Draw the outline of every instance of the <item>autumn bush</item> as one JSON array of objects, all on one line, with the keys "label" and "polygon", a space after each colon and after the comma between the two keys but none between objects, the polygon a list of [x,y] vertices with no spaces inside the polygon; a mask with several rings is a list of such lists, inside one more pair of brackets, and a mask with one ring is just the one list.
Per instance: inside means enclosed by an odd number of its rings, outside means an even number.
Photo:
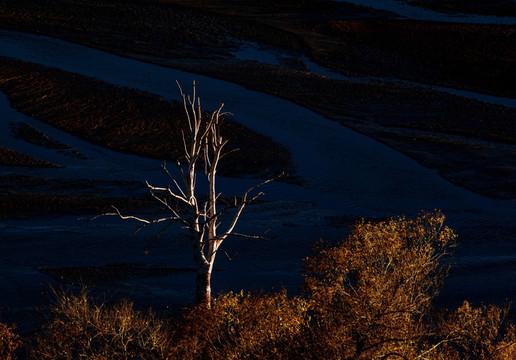
[{"label": "autumn bush", "polygon": [[5,360],[14,360],[18,358],[15,353],[17,349],[22,346],[22,342],[19,335],[15,334],[16,326],[9,326],[6,324],[0,322],[0,359]]},{"label": "autumn bush", "polygon": [[211,309],[203,306],[199,306],[188,311],[185,315],[181,337],[176,343],[175,354],[177,359],[276,359],[303,358],[298,349],[302,349],[308,328],[307,305],[305,300],[298,298],[289,298],[285,291],[272,294],[262,294],[229,293],[216,298]]},{"label": "autumn bush", "polygon": [[34,344],[30,350],[31,359],[46,360],[54,359],[67,360],[85,359],[98,360],[110,360],[135,359],[144,360],[165,359],[172,333],[168,327],[166,322],[159,319],[152,313],[145,314],[135,310],[132,303],[124,301],[112,306],[96,301],[83,291],[78,295],[63,291],[57,293],[55,306],[51,310],[49,323],[37,334]]},{"label": "autumn bush", "polygon": [[340,359],[514,359],[515,334],[513,326],[505,324],[507,309],[494,306],[473,308],[467,303],[454,312],[437,311],[432,305],[441,288],[450,266],[450,261],[445,259],[455,245],[456,236],[452,230],[444,225],[444,216],[441,212],[424,213],[412,220],[401,217],[378,222],[361,221],[354,226],[348,238],[336,246],[321,242],[316,246],[312,255],[305,260],[306,270],[304,288],[314,320],[312,324],[312,352],[315,357]]},{"label": "autumn bush", "polygon": [[441,319],[435,335],[434,359],[444,360],[449,359],[480,359],[509,360],[516,359],[516,332],[513,324],[503,325],[508,312],[508,307],[500,307],[492,305],[482,305],[476,308],[466,301],[456,311],[440,314]]},{"label": "autumn bush", "polygon": [[[449,255],[456,242],[456,236],[444,223],[444,216],[439,212],[432,212],[410,219],[400,217],[378,222],[362,221],[353,226],[348,237],[335,245],[321,241],[314,246],[313,253],[305,259],[303,293],[296,297],[289,297],[285,291],[270,293],[226,293],[215,298],[211,308],[202,304],[185,310],[182,320],[161,320],[151,313],[146,314],[136,311],[131,303],[125,301],[113,306],[94,301],[85,292],[75,295],[65,292],[58,294],[47,325],[38,333],[30,348],[31,359],[88,359],[95,360],[118,359],[150,360],[159,359],[337,359],[417,359],[450,360],[475,359],[516,360],[516,328],[507,321],[508,306],[481,305],[476,307],[467,302],[455,310],[436,309],[433,304],[451,264]],[[10,328],[0,328],[8,337],[0,343],[0,354],[11,354],[20,343]]]}]

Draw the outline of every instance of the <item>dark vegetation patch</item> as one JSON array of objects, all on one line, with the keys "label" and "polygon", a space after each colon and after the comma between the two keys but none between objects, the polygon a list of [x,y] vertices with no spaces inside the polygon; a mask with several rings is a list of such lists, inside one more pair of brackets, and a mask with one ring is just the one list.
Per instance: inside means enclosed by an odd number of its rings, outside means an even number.
[{"label": "dark vegetation patch", "polygon": [[33,167],[44,167],[48,168],[53,167],[61,167],[58,165],[54,164],[38,159],[32,157],[1,146],[0,147],[0,166],[10,166]]},{"label": "dark vegetation patch", "polygon": [[[30,116],[94,143],[115,150],[164,160],[179,160],[183,157],[182,129],[186,124],[183,105],[177,101],[166,101],[158,96],[137,90],[111,85],[95,79],[50,68],[6,58],[0,58],[0,87],[7,95],[13,107]],[[249,174],[267,176],[278,174],[284,169],[290,167],[291,159],[287,149],[270,139],[226,117],[222,128],[224,137],[229,139],[229,149],[240,149],[221,161],[221,174],[234,175]],[[36,136],[33,131],[23,128],[25,135],[42,144],[42,135]]]},{"label": "dark vegetation patch", "polygon": [[23,219],[35,216],[52,216],[70,214],[74,215],[93,214],[99,214],[111,211],[113,206],[126,211],[133,211],[137,209],[141,212],[156,212],[160,209],[149,196],[142,193],[145,184],[134,181],[77,179],[58,178],[22,175],[18,174],[8,174],[0,176],[0,219]]},{"label": "dark vegetation patch", "polygon": [[69,194],[73,192],[81,194],[95,194],[112,193],[113,189],[125,189],[128,191],[135,192],[141,190],[144,186],[143,182],[119,180],[103,180],[67,178],[57,178],[34,176],[15,174],[0,175],[0,191],[6,192],[10,191],[29,192],[48,192],[62,194]]},{"label": "dark vegetation patch", "polygon": [[383,131],[378,137],[386,144],[394,148],[403,147],[406,154],[417,160],[423,165],[429,168],[437,168],[444,177],[456,185],[496,198],[507,199],[516,199],[516,189],[514,185],[516,181],[516,146],[478,141],[460,137],[395,129],[391,131]]},{"label": "dark vegetation patch", "polygon": [[165,276],[188,272],[195,272],[196,268],[180,268],[163,265],[152,265],[141,263],[113,263],[102,266],[85,266],[69,267],[47,268],[41,268],[40,272],[49,276],[61,283],[72,285],[81,285],[92,286],[102,284],[125,281],[137,277],[150,277]]},{"label": "dark vegetation patch", "polygon": [[412,5],[430,9],[435,11],[447,13],[456,13],[477,14],[497,16],[508,16],[512,17],[516,16],[516,3],[512,0],[455,0],[451,1],[447,0],[404,0]]},{"label": "dark vegetation patch", "polygon": [[155,203],[150,199],[121,198],[90,195],[68,195],[64,194],[20,192],[8,191],[10,192],[0,192],[0,219],[23,219],[38,216],[50,216],[70,214],[73,215],[79,215],[87,213],[92,214],[101,214],[111,210],[111,206],[115,206],[122,210],[133,210],[137,209],[141,212],[145,208],[155,207]]},{"label": "dark vegetation patch", "polygon": [[57,149],[61,150],[66,149],[70,149],[70,147],[59,142],[49,137],[45,134],[25,123],[21,123],[17,124],[13,123],[9,125],[12,131],[11,135],[16,138],[22,139],[32,144],[44,147],[50,149]]},{"label": "dark vegetation patch", "polygon": [[87,159],[87,156],[70,147],[69,145],[63,144],[50,137],[44,133],[33,127],[27,124],[22,122],[23,123],[14,123],[10,124],[11,132],[11,136],[21,139],[29,143],[43,147],[49,149],[57,150],[61,153],[75,157],[81,159]]},{"label": "dark vegetation patch", "polygon": [[512,25],[483,25],[429,22],[410,20],[378,19],[362,19],[344,20],[338,19],[321,23],[318,29],[321,33],[335,40],[335,46],[329,46],[321,59],[327,65],[339,71],[364,75],[368,74],[405,79],[426,83],[488,93],[501,96],[516,97],[516,34]]}]

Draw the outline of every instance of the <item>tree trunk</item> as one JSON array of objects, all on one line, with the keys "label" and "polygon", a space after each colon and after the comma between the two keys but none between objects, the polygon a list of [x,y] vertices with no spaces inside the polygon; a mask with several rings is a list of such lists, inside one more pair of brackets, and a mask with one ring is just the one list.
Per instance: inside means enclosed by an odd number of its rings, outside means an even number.
[{"label": "tree trunk", "polygon": [[203,305],[207,307],[207,308],[211,308],[211,284],[212,264],[205,264],[198,268],[196,286],[196,301],[198,305]]}]

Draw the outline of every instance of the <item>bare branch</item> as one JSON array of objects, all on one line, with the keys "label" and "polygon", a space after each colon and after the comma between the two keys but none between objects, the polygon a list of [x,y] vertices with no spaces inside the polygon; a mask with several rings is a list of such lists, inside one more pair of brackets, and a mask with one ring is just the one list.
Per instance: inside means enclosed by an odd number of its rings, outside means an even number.
[{"label": "bare branch", "polygon": [[232,258],[226,251],[219,248],[217,251],[217,252],[222,251],[223,253],[227,258],[227,259],[231,261],[232,259]]},{"label": "bare branch", "polygon": [[237,211],[234,216],[232,221],[228,227],[226,231],[227,234],[231,234],[237,223],[244,208],[246,204],[244,201],[237,209]]},{"label": "bare branch", "polygon": [[151,196],[154,198],[163,205],[174,215],[175,219],[179,221],[183,222],[186,221],[182,219],[177,213],[168,203],[166,200],[162,199],[155,194],[153,193],[155,192],[150,191]]},{"label": "bare branch", "polygon": [[185,111],[187,118],[189,129],[191,131],[193,130],[191,125],[191,121],[189,112],[187,109],[187,104],[186,95],[184,94],[182,89],[178,81],[176,79],[176,83],[178,87],[183,101],[183,105],[185,109]]},{"label": "bare branch", "polygon": [[263,240],[267,241],[271,239],[265,236],[271,229],[271,228],[266,229],[261,235],[251,235],[239,233],[232,232],[227,234],[221,234],[227,237],[228,236],[232,236],[250,239]]},{"label": "bare branch", "polygon": [[[220,117],[229,113],[222,113],[223,103],[204,120],[201,105],[201,99],[197,98],[195,80],[193,84],[192,96],[185,94],[176,80],[186,116],[187,125],[181,135],[183,144],[184,158],[179,159],[176,164],[179,176],[183,184],[172,175],[167,168],[167,163],[163,161],[162,170],[170,181],[166,187],[151,185],[147,180],[145,183],[152,197],[158,201],[172,216],[164,217],[151,220],[136,216],[122,215],[118,208],[112,207],[115,211],[103,215],[114,215],[124,220],[134,220],[144,224],[137,231],[147,226],[168,222],[158,233],[146,248],[147,252],[169,228],[176,223],[182,224],[184,229],[188,229],[188,236],[193,246],[194,258],[198,267],[197,300],[204,302],[209,306],[211,295],[210,279],[215,257],[223,241],[229,236],[235,236],[251,239],[265,239],[266,230],[262,235],[256,236],[237,233],[232,233],[245,206],[253,202],[265,193],[260,192],[251,197],[251,192],[283,175],[267,180],[248,189],[238,200],[235,196],[234,203],[226,206],[221,210],[217,211],[217,204],[221,196],[216,190],[216,174],[220,159],[237,150],[223,151],[228,142],[220,133],[220,127],[223,121]],[[196,170],[199,161],[203,162],[203,169],[209,185],[207,199],[203,204],[199,204],[199,200],[196,195],[197,177],[201,173]],[[221,224],[218,220],[220,216],[231,209],[236,209],[224,233],[216,235]],[[170,199],[176,200],[181,204],[186,204],[189,210],[182,214],[186,207],[177,209],[169,203]],[[183,166],[180,161],[185,161]]]},{"label": "bare branch", "polygon": [[[247,190],[244,194],[242,198],[244,200],[246,200],[248,194],[254,190],[263,186],[269,183],[277,180],[285,176],[285,174],[287,173],[283,172],[277,176],[273,178],[268,179],[264,181],[263,182],[253,186]],[[259,196],[263,195],[265,193],[260,193],[256,196],[252,198],[255,199]]]},{"label": "bare branch", "polygon": [[116,211],[113,213],[105,213],[100,216],[117,216],[122,219],[124,220],[131,219],[147,224],[150,224],[154,222],[149,220],[134,216],[128,215],[122,215],[120,211],[114,206],[110,206]]},{"label": "bare branch", "polygon": [[237,148],[238,149],[233,149],[229,151],[222,154],[221,153],[220,159],[221,159],[234,152],[239,151],[241,150]]},{"label": "bare branch", "polygon": [[187,178],[182,167],[180,162],[178,161],[176,164],[176,166],[180,175],[180,177],[184,184],[186,189],[188,189],[189,186]]},{"label": "bare branch", "polygon": [[[161,187],[156,187],[152,185],[150,185],[146,180],[145,182],[147,186],[150,190],[151,195],[159,201],[163,203],[162,199],[158,198],[157,197],[154,193],[153,191],[157,191],[166,192],[171,196],[176,199],[185,203],[189,205],[190,204],[185,194],[179,195],[175,194],[170,188],[170,187],[165,188]],[[168,208],[168,204],[163,204],[166,205]],[[173,211],[171,208],[169,210]]]},{"label": "bare branch", "polygon": [[[250,199],[247,199],[248,194],[255,189],[260,187],[281,177],[285,175],[283,171],[281,174],[274,178],[263,181],[263,182],[252,187],[247,190],[242,197],[240,203],[238,202],[236,196],[234,204],[225,207],[211,216],[205,219],[204,225],[215,220],[221,215],[231,209],[238,208],[237,213],[233,217],[232,221],[225,233],[226,234],[230,234],[233,230],[245,206],[252,203],[265,194],[263,191],[259,193]],[[217,197],[218,198],[221,194],[218,194]]]}]

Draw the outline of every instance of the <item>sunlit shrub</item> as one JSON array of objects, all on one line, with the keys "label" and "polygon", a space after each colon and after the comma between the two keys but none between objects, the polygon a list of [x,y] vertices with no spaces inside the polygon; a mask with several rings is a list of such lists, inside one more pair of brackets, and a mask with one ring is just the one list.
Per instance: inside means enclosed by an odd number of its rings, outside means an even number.
[{"label": "sunlit shrub", "polygon": [[9,326],[5,324],[0,322],[0,359],[5,360],[13,360],[17,359],[15,351],[22,346],[22,342],[19,335],[15,334],[16,326]]},{"label": "sunlit shrub", "polygon": [[485,305],[475,308],[466,301],[455,311],[446,313],[441,315],[436,331],[436,340],[431,352],[433,359],[476,359],[509,360],[516,359],[516,334],[514,326],[510,324],[503,326],[508,312],[508,307],[502,308],[492,305]]},{"label": "sunlit shrub", "polygon": [[178,340],[175,355],[181,359],[277,359],[302,358],[300,352],[304,335],[307,330],[306,302],[298,298],[288,298],[285,291],[273,294],[240,294],[229,293],[215,299],[211,310],[201,306],[192,309],[186,313],[182,337]]},{"label": "sunlit shrub", "polygon": [[314,343],[319,354],[335,359],[343,358],[364,359],[395,357],[413,359],[421,351],[420,347],[427,334],[426,319],[430,315],[431,303],[440,289],[449,266],[440,261],[454,244],[455,236],[451,229],[443,225],[444,217],[440,212],[423,214],[412,221],[402,217],[376,223],[362,221],[355,225],[348,238],[335,247],[325,243],[318,244],[313,255],[305,260],[306,271],[304,288],[310,301],[310,309],[314,316]]},{"label": "sunlit shrub", "polygon": [[31,350],[32,359],[60,359],[64,360],[89,359],[102,360],[133,359],[145,360],[166,359],[171,333],[163,321],[156,318],[152,313],[146,314],[134,310],[132,303],[125,301],[113,306],[108,306],[104,303],[95,303],[84,290],[79,296],[64,292],[57,295],[55,307],[51,311],[49,323],[38,334],[35,341],[35,345]]},{"label": "sunlit shrub", "polygon": [[403,217],[375,223],[362,221],[354,226],[348,238],[335,246],[321,242],[316,246],[312,255],[305,260],[306,270],[304,288],[309,301],[309,311],[313,314],[311,358],[323,357],[335,359],[433,359],[437,360],[468,359],[494,359],[503,360],[516,359],[516,338],[514,326],[505,322],[508,309],[491,305],[473,308],[466,301],[457,311],[437,311],[431,304],[438,293],[448,272],[449,264],[443,261],[456,239],[453,231],[444,225],[444,216],[439,212],[424,213],[411,221]]}]

